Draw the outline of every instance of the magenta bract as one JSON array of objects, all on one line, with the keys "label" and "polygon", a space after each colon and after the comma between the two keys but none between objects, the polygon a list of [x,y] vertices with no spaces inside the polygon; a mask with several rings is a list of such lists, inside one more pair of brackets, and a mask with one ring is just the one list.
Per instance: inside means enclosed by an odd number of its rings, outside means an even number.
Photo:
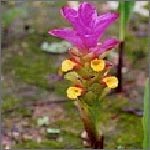
[{"label": "magenta bract", "polygon": [[79,5],[78,11],[68,6],[64,6],[61,10],[61,13],[65,18],[67,20],[70,22],[73,28],[71,29],[67,28],[50,30],[49,33],[51,35],[62,38],[68,41],[74,45],[72,46],[74,46],[78,47],[81,52],[86,52],[84,53],[93,52],[99,54],[112,48],[116,46],[119,42],[117,39],[111,38],[100,44],[97,43],[99,39],[107,28],[109,26],[118,18],[118,14],[109,12],[105,14],[98,16],[96,10],[96,9],[91,3],[87,2],[84,2]]}]

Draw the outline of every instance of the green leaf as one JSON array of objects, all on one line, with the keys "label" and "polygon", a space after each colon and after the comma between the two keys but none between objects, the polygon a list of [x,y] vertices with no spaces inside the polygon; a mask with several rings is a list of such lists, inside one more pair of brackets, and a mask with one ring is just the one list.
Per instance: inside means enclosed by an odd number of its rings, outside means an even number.
[{"label": "green leaf", "polygon": [[78,73],[73,71],[74,72],[70,72],[66,73],[66,75],[64,77],[65,79],[73,82],[77,81],[79,77]]},{"label": "green leaf", "polygon": [[119,2],[118,10],[120,14],[123,14],[123,17],[124,21],[123,21],[125,24],[125,26],[128,22],[130,18],[133,11],[134,6],[135,2],[134,0],[125,0],[127,1],[123,0],[125,1],[121,0]]},{"label": "green leaf", "polygon": [[143,146],[144,150],[146,150],[150,149],[150,84],[149,80],[147,80],[145,85],[144,96],[144,116],[143,121],[144,137]]},{"label": "green leaf", "polygon": [[120,0],[119,2],[118,9],[120,16],[120,33],[119,31],[120,35],[120,39],[123,40],[124,40],[125,36],[125,34],[126,26],[129,21],[131,14],[132,14],[135,2],[135,0]]}]

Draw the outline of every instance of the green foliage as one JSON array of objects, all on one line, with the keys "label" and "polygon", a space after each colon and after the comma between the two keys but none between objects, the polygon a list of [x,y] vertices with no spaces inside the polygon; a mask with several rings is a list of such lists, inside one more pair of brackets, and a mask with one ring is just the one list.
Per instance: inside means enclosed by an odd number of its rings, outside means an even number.
[{"label": "green foliage", "polygon": [[124,1],[126,0],[120,0],[119,3],[118,9],[120,16],[120,30],[119,35],[120,33],[120,39],[123,40],[124,40],[125,36],[125,34],[126,26],[130,18],[131,14],[132,13],[135,1],[133,0]]},{"label": "green foliage", "polygon": [[[132,107],[132,106],[126,97],[116,96],[112,95],[114,96],[108,96],[101,102],[101,106],[100,111],[101,109],[100,116],[100,129],[102,128],[104,132],[106,145],[105,147],[109,149],[116,148],[120,146],[124,149],[126,148],[130,149],[131,148],[142,148],[143,130],[141,122],[141,117],[138,117],[129,113],[124,112],[123,113],[122,108],[127,107]],[[108,130],[110,127],[111,131]]]},{"label": "green foliage", "polygon": [[60,7],[64,6],[65,5],[66,5],[65,1],[55,1],[55,6]]},{"label": "green foliage", "polygon": [[[125,49],[126,47],[125,56],[126,54],[128,58],[135,66],[136,67],[137,67],[137,65],[139,70],[139,66],[137,64],[138,61],[139,63],[139,60],[146,57],[148,52],[147,49],[148,48],[144,45],[147,45],[148,41],[148,37],[138,38],[132,35],[130,34],[132,33],[127,33],[126,36],[126,40]],[[137,43],[139,44],[136,44]]]},{"label": "green foliage", "polygon": [[32,116],[32,112],[31,109],[28,108],[27,110],[27,107],[20,107],[16,109],[18,110],[14,111],[18,114],[19,117],[19,115],[23,117],[26,116]]},{"label": "green foliage", "polygon": [[[114,138],[111,138],[107,145],[107,148],[117,147],[121,146],[123,150],[124,149],[142,149],[142,148],[143,130],[141,122],[141,118],[136,116],[124,113],[119,113],[118,115],[118,119],[116,127],[115,135],[111,136]],[[115,146],[114,144],[115,142]]]},{"label": "green foliage", "polygon": [[[56,72],[57,68],[51,64],[53,63],[53,62],[56,58],[53,56],[47,55],[41,51],[39,47],[38,48],[38,44],[28,43],[29,45],[27,46],[29,47],[24,50],[22,48],[22,51],[23,55],[18,55],[19,52],[13,52],[15,53],[11,55],[13,56],[5,62],[3,70],[3,73],[6,73],[15,72],[15,78],[23,81],[29,84],[35,85],[41,88],[49,90],[47,89],[49,89],[51,85],[48,84],[48,76],[51,72],[52,73]],[[18,42],[17,44],[19,44]]]},{"label": "green foliage", "polygon": [[30,140],[28,140],[22,143],[18,143],[15,147],[16,148],[20,148],[18,149],[25,148],[26,149],[27,148],[32,150],[32,148],[47,148],[51,147],[56,148],[61,148],[59,147],[63,148],[64,147],[62,143],[59,143],[55,141],[48,140],[42,141],[44,142],[38,143],[37,142]]},{"label": "green foliage", "polygon": [[90,106],[92,106],[94,101],[95,101],[97,97],[96,96],[94,92],[90,91],[86,93],[84,97],[84,101]]},{"label": "green foliage", "polygon": [[[43,60],[44,57],[40,56],[42,57],[36,61],[35,62],[32,58],[32,63],[30,63],[31,59],[31,57],[25,58],[21,57],[23,58],[16,56],[18,57],[14,57],[11,61],[13,61],[14,60],[16,64],[15,70],[16,76],[19,78],[17,79],[22,79],[26,82],[30,84],[36,85],[40,87],[45,88],[45,87],[48,88],[48,84],[47,82],[46,75],[48,76],[50,68],[50,65],[48,65],[49,64],[47,60],[47,63],[44,58]],[[21,63],[20,64],[20,65],[17,64]],[[45,63],[46,63],[48,64],[46,65]],[[29,61],[26,60],[28,59]]]},{"label": "green foliage", "polygon": [[26,9],[24,8],[19,8],[13,7],[15,8],[11,8],[5,12],[2,13],[2,25],[3,23],[4,27],[8,27],[14,20],[15,18],[21,15],[24,15],[26,13]]},{"label": "green foliage", "polygon": [[88,90],[94,92],[94,94],[99,95],[97,96],[101,95],[103,88],[100,84],[101,83],[94,83],[88,87]]},{"label": "green foliage", "polygon": [[144,133],[144,137],[143,146],[144,150],[150,149],[150,83],[148,79],[145,84],[144,97],[144,114],[143,123]]},{"label": "green foliage", "polygon": [[67,149],[72,149],[76,147],[77,148],[83,148],[83,144],[81,143],[81,139],[79,137],[80,134],[71,132],[63,131],[61,134],[61,135],[64,139],[64,147],[62,148]]},{"label": "green foliage", "polygon": [[122,13],[124,17],[123,16],[124,21],[123,21],[126,26],[128,22],[133,11],[134,3],[135,5],[135,0],[120,0],[119,3],[118,9],[121,15]]},{"label": "green foliage", "polygon": [[111,89],[107,87],[105,88],[104,88],[100,97],[99,100],[102,100],[106,95],[107,97],[107,95],[111,90]]},{"label": "green foliage", "polygon": [[14,96],[11,96],[7,95],[9,96],[5,96],[3,97],[2,106],[2,112],[5,116],[9,116],[10,115],[9,111],[10,112],[15,110],[15,114],[19,115],[17,116],[23,116],[21,117],[27,116],[31,116],[32,112],[31,113],[31,109],[28,108],[28,109],[22,105],[23,101],[23,100],[18,98]]},{"label": "green foliage", "polygon": [[82,67],[78,72],[79,75],[85,77],[90,77],[91,76],[93,72],[91,68],[88,66],[86,67]]},{"label": "green foliage", "polygon": [[66,81],[60,81],[55,83],[55,87],[56,87],[55,91],[58,95],[63,96],[67,97],[66,96],[66,89],[68,88],[69,84],[69,82],[65,80]]},{"label": "green foliage", "polygon": [[9,96],[5,96],[4,98],[3,96],[2,107],[2,113],[3,111],[7,111],[11,109],[12,109],[20,103],[20,100],[12,96],[11,97]]},{"label": "green foliage", "polygon": [[101,106],[102,104],[102,109],[106,111],[108,111],[114,113],[119,113],[123,107],[128,106],[129,106],[129,104],[128,100],[124,97],[121,97],[117,96],[119,97],[112,95],[114,96],[109,96],[105,97],[105,99],[100,103],[102,103]]},{"label": "green foliage", "polygon": [[140,50],[136,50],[138,51],[133,51],[133,56],[135,61],[139,60],[140,59],[145,57],[145,55],[144,51]]}]

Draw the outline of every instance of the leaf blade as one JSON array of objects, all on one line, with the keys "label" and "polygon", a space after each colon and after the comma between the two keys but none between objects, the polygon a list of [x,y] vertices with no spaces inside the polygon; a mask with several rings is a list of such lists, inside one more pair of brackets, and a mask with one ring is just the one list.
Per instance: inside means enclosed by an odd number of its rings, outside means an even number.
[{"label": "leaf blade", "polygon": [[147,80],[145,85],[144,96],[144,116],[143,121],[144,137],[143,146],[144,150],[146,150],[150,148],[150,124],[149,126],[150,120],[150,87],[149,80]]}]

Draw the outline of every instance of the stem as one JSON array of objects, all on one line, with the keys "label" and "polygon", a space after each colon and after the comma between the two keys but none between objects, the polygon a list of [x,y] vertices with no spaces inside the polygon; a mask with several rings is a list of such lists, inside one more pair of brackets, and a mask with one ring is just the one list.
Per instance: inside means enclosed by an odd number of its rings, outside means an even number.
[{"label": "stem", "polygon": [[119,53],[118,62],[118,66],[117,75],[119,83],[118,81],[117,93],[118,92],[122,92],[122,88],[123,90],[122,85],[122,73],[123,59],[123,53],[125,46],[125,42],[122,41],[119,46]]},{"label": "stem", "polygon": [[123,58],[123,53],[125,46],[125,32],[126,28],[125,23],[125,17],[124,19],[125,15],[125,2],[124,0],[120,0],[120,8],[121,6],[120,11],[121,9],[120,14],[121,12],[120,17],[120,26],[119,37],[121,41],[119,45],[119,51],[118,64],[118,68],[117,73],[118,81],[119,81],[118,83],[117,92],[122,92],[122,74]]},{"label": "stem", "polygon": [[78,102],[77,106],[80,113],[81,118],[84,124],[85,130],[86,131],[88,135],[88,139],[91,146],[91,148],[98,149],[103,149],[103,136],[100,137],[96,131],[96,126],[92,120],[90,116],[89,109],[88,111],[87,105],[86,107],[83,101],[82,103],[79,99]]},{"label": "stem", "polygon": [[125,1],[124,0],[120,0],[120,8],[121,6],[120,11],[121,9],[120,14],[120,21],[119,34],[119,39],[122,41],[124,41],[125,37],[125,30],[126,28],[125,25],[126,27],[125,22],[125,17],[124,19],[125,15]]}]

